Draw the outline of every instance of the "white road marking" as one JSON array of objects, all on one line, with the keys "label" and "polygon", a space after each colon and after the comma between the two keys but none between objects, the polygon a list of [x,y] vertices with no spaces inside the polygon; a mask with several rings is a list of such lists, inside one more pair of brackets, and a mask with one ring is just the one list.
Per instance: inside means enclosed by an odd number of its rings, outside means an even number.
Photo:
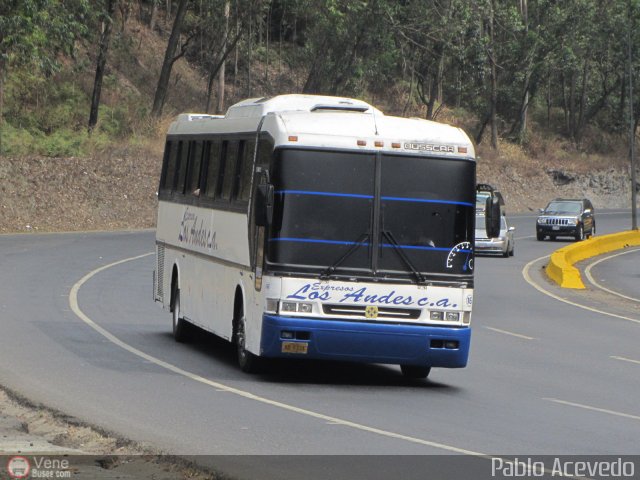
[{"label": "white road marking", "polygon": [[611,356],[610,358],[621,361],[623,361],[631,363],[640,365],[640,360],[629,359],[629,358],[617,356]]},{"label": "white road marking", "polygon": [[586,310],[596,313],[640,324],[640,320],[597,309],[568,300],[548,291],[533,281],[529,273],[530,268],[535,263],[550,257],[550,255],[545,255],[547,256],[540,257],[531,261],[524,266],[522,272],[524,279],[537,290],[544,294],[561,302]]},{"label": "white road marking", "polygon": [[535,340],[535,338],[516,333],[511,332],[493,327],[485,326],[484,328],[503,334],[512,336],[528,340]]},{"label": "white road marking", "polygon": [[210,380],[201,376],[187,371],[144,352],[124,342],[94,322],[78,306],[78,293],[81,287],[90,279],[98,273],[121,264],[147,257],[155,253],[150,252],[145,254],[128,258],[105,265],[88,273],[72,286],[69,296],[69,304],[74,313],[85,323],[112,343],[137,356],[169,371],[214,388],[218,391],[232,393],[241,397],[295,413],[322,420],[326,423],[331,423],[382,436],[460,454],[481,457],[489,459],[494,458],[486,454],[441,443],[384,430],[377,428],[327,415],[262,397],[243,390]]},{"label": "white road marking", "polygon": [[631,249],[619,253],[602,258],[594,262],[585,268],[585,275],[591,284],[602,290],[625,299],[640,303],[640,299],[624,295],[618,292],[603,286],[595,280],[591,274],[591,269],[600,263],[622,255],[625,255],[629,253],[635,253],[640,252],[640,249]]},{"label": "white road marking", "polygon": [[591,411],[594,411],[620,417],[627,418],[634,420],[640,420],[640,416],[625,413],[597,407],[571,402],[553,398],[542,398],[544,400],[568,406],[571,406]]}]

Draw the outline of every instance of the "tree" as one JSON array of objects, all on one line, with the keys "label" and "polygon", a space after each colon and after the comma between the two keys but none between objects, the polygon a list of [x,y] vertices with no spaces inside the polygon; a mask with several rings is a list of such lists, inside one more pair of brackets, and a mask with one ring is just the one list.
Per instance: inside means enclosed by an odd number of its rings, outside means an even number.
[{"label": "tree", "polygon": [[188,4],[188,0],[179,0],[176,15],[173,24],[172,29],[165,52],[164,58],[154,98],[151,114],[155,117],[159,117],[162,113],[168,90],[168,86],[172,69],[175,62],[185,54],[186,50],[185,44],[178,55],[175,55],[183,26]]},{"label": "tree", "polygon": [[380,0],[361,2],[326,0],[305,5],[306,14],[313,20],[306,34],[304,54],[308,73],[303,89],[303,93],[344,94],[356,94],[361,88],[356,87],[359,82],[361,86],[368,81],[379,84],[391,70],[389,63],[382,67],[383,62],[391,58],[384,49],[393,45],[388,40],[391,35],[383,13],[384,2]]},{"label": "tree", "polygon": [[[87,34],[86,24],[91,10],[88,0],[71,0],[64,2],[60,0],[6,0],[0,3],[0,133],[3,120],[4,81],[10,68],[28,65],[47,75],[56,70],[57,66],[56,55],[61,52],[71,54],[76,39]],[[2,151],[2,142],[0,137],[0,154]]]},{"label": "tree", "polygon": [[[224,105],[225,77],[225,62],[223,58],[219,70],[217,112],[219,113],[223,111]],[[223,54],[226,60],[227,52],[224,51],[228,49],[229,24],[230,10],[230,4],[229,0],[226,0],[224,7],[224,17],[225,21],[224,30],[224,39],[222,45]],[[208,112],[208,105],[207,110]]]},{"label": "tree", "polygon": [[[456,66],[455,57],[456,41],[465,35],[464,30],[469,21],[469,9],[468,2],[460,0],[447,0],[428,2],[413,0],[399,8],[397,3],[389,4],[388,16],[397,41],[403,54],[403,60],[408,66],[416,80],[417,94],[420,101],[427,107],[426,119],[435,119],[439,108],[444,104],[446,94],[454,90],[446,88],[445,83],[447,70],[453,71]],[[436,107],[437,102],[440,106]]]},{"label": "tree", "polygon": [[96,71],[92,96],[88,126],[89,133],[91,133],[97,123],[103,77],[104,77],[106,63],[113,21],[117,0],[105,0],[106,4],[103,14],[103,26],[99,43],[99,50],[96,65]]}]

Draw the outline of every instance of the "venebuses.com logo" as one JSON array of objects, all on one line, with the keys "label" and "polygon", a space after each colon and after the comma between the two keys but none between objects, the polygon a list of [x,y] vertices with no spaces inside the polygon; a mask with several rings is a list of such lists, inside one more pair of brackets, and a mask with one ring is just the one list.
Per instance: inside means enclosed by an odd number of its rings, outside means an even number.
[{"label": "venebuses.com logo", "polygon": [[44,456],[35,456],[30,459],[23,456],[12,456],[7,463],[7,471],[10,479],[38,479],[42,478],[49,479],[66,479],[71,478],[72,472],[71,472],[69,459],[52,458]]},{"label": "venebuses.com logo", "polygon": [[10,458],[7,464],[7,470],[10,477],[16,479],[22,479],[27,478],[30,472],[31,468],[30,464],[27,458],[20,456],[15,456]]}]

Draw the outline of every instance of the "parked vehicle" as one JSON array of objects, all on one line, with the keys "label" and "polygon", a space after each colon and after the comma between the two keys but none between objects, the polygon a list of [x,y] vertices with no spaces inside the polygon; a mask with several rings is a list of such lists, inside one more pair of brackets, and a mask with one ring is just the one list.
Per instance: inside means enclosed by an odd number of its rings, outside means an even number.
[{"label": "parked vehicle", "polygon": [[507,257],[514,255],[515,243],[514,235],[515,227],[509,227],[505,216],[501,216],[499,237],[488,238],[485,227],[482,223],[477,223],[475,231],[475,250],[476,254],[498,254]]},{"label": "parked vehicle", "polygon": [[491,185],[481,183],[476,185],[476,215],[481,216],[485,216],[486,204],[487,199],[492,197],[497,198],[500,208],[500,213],[503,217],[506,213],[505,208],[505,202],[501,192]]},{"label": "parked vehicle", "polygon": [[540,215],[537,219],[536,224],[536,234],[538,242],[544,240],[547,236],[552,240],[560,236],[569,236],[574,237],[577,242],[596,234],[595,212],[592,203],[587,199],[555,199],[548,204],[546,208],[540,210]]}]

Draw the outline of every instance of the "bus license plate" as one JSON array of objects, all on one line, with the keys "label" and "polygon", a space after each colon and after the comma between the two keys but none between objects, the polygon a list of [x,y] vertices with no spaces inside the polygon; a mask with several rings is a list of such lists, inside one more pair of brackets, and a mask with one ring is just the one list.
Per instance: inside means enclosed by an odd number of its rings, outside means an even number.
[{"label": "bus license plate", "polygon": [[282,342],[282,353],[306,354],[308,353],[308,342]]}]

